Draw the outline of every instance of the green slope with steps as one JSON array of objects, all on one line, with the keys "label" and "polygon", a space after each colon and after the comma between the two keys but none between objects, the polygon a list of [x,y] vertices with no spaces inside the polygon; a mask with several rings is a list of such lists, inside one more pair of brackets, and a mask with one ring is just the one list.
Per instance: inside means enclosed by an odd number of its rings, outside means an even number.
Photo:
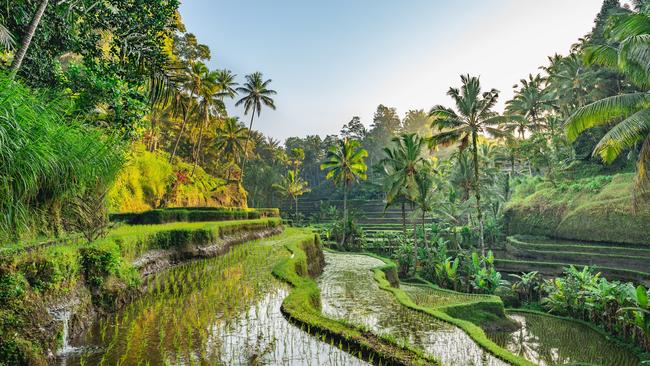
[{"label": "green slope with steps", "polygon": [[573,265],[578,267],[587,266],[592,266],[610,280],[631,281],[637,283],[650,284],[650,247],[636,244],[629,244],[559,240],[541,237],[519,236],[509,236],[507,240],[505,251],[501,252],[496,262],[498,270],[508,273],[517,273],[537,270],[545,276],[555,276],[561,274],[564,268]]}]

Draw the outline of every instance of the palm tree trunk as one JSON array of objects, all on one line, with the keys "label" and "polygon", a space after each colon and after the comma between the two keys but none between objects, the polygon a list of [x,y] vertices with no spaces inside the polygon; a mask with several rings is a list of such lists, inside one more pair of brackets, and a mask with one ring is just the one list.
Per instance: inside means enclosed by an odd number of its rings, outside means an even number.
[{"label": "palm tree trunk", "polygon": [[299,219],[298,218],[298,198],[297,195],[294,199],[295,203],[295,220]]},{"label": "palm tree trunk", "polygon": [[195,152],[195,154],[193,166],[190,176],[193,176],[198,162],[201,151],[201,146],[202,142],[203,132],[208,122],[208,118],[207,114],[208,112],[206,109],[205,114],[206,112],[203,124],[201,126],[199,135],[199,139],[197,144],[197,148]]},{"label": "palm tree trunk", "polygon": [[348,219],[347,204],[347,196],[348,184],[346,180],[344,183],[344,192],[343,209],[344,213],[343,224],[343,232],[341,246],[342,247],[344,246],[346,238],[347,224]]},{"label": "palm tree trunk", "polygon": [[425,213],[423,210],[422,215],[422,223],[423,235],[424,245],[428,253],[429,247],[427,239],[427,235],[425,225]]},{"label": "palm tree trunk", "polygon": [[176,155],[180,140],[183,134],[186,127],[187,121],[188,111],[183,112],[183,122],[181,126],[181,129],[176,139],[172,153],[170,156],[169,162],[172,163],[174,158]]},{"label": "palm tree trunk", "polygon": [[402,202],[401,206],[402,216],[403,232],[405,239],[407,234],[406,221],[406,215],[405,206],[405,202]]},{"label": "palm tree trunk", "polygon": [[413,274],[416,275],[417,273],[418,259],[417,255],[418,251],[418,247],[417,228],[417,219],[413,219],[413,227],[414,253],[413,251],[414,259]]},{"label": "palm tree trunk", "polygon": [[255,113],[255,106],[253,106],[250,123],[249,122],[248,136],[245,142],[244,147],[244,157],[242,161],[241,168],[241,178],[243,178],[244,172],[244,168],[247,161],[247,151],[248,143],[251,137],[252,130],[253,120]]},{"label": "palm tree trunk", "polygon": [[473,132],[472,135],[473,152],[474,170],[474,185],[475,195],[477,207],[477,217],[479,228],[479,242],[481,250],[482,255],[485,256],[484,230],[483,226],[482,217],[481,201],[480,188],[479,172],[478,149],[478,137],[476,132]]},{"label": "palm tree trunk", "polygon": [[31,43],[32,39],[44,13],[48,4],[48,0],[42,0],[30,24],[27,32],[23,38],[20,49],[18,50],[14,59],[12,63],[10,74],[10,78],[13,79],[18,72],[26,55],[28,49]]}]

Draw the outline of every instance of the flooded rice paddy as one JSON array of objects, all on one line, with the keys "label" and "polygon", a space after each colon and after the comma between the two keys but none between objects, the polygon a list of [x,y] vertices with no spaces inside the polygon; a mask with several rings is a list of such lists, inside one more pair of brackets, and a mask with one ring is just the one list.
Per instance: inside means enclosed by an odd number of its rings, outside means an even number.
[{"label": "flooded rice paddy", "polygon": [[607,339],[602,335],[587,326],[574,322],[548,316],[528,313],[512,313],[510,317],[523,325],[521,329],[510,333],[493,333],[487,335],[496,343],[514,353],[542,366],[547,366],[561,364],[586,364],[616,366],[635,366],[639,364],[639,359],[630,351]]},{"label": "flooded rice paddy", "polygon": [[371,269],[383,265],[382,261],[368,256],[333,253],[326,253],[326,266],[323,274],[319,279],[323,315],[338,319],[342,319],[368,328],[377,334],[387,334],[400,341],[405,341],[441,361],[446,365],[487,365],[494,366],[506,364],[482,349],[464,332],[460,329],[426,314],[406,308],[396,301],[391,293],[381,290],[373,277]]},{"label": "flooded rice paddy", "polygon": [[157,275],[149,281],[147,295],[128,306],[113,318],[100,322],[80,339],[70,342],[78,350],[60,358],[60,365],[305,365],[367,365],[367,363],[330,344],[310,335],[287,321],[279,310],[289,288],[272,277],[271,271],[279,258],[288,254],[279,240],[268,239],[259,243],[238,246],[223,257],[186,264]]},{"label": "flooded rice paddy", "polygon": [[[146,282],[146,294],[110,318],[101,320],[79,338],[69,340],[58,361],[59,366],[103,365],[364,365],[368,363],[351,355],[334,342],[308,333],[286,320],[281,312],[281,305],[289,290],[287,286],[274,278],[270,272],[277,262],[288,255],[283,243],[297,233],[289,228],[284,235],[235,247],[222,257],[192,262],[150,277]],[[462,330],[428,315],[404,307],[388,292],[381,290],[374,279],[371,269],[384,263],[369,256],[332,253],[326,253],[326,271],[318,278],[324,315],[357,324],[380,335],[387,335],[400,342],[407,342],[448,365],[474,365],[501,366],[506,364],[482,349]],[[513,313],[513,319],[522,323],[522,329],[512,333],[489,334],[494,341],[510,351],[541,365],[549,365],[582,362],[605,365],[632,366],[639,362],[635,355],[610,342],[589,328],[561,320],[532,314]],[[466,295],[432,291],[420,286],[404,285],[404,289],[420,303],[435,307],[451,301],[467,301]]]}]

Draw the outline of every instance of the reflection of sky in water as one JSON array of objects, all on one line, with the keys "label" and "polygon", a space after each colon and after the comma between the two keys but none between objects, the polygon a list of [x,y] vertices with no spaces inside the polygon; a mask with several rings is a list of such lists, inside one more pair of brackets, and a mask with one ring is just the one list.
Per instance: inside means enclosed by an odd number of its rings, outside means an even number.
[{"label": "reflection of sky in water", "polygon": [[362,361],[337,348],[337,346],[322,342],[302,331],[284,318],[280,311],[281,304],[288,292],[283,288],[271,292],[257,304],[253,306],[244,314],[225,326],[221,324],[213,330],[208,344],[208,348],[218,345],[221,350],[221,361],[228,365],[250,365],[252,356],[257,354],[259,364],[270,365],[353,365],[369,365]]},{"label": "reflection of sky in water", "polygon": [[577,323],[546,316],[533,314],[517,313],[509,316],[522,324],[522,328],[512,333],[501,333],[487,334],[495,342],[510,351],[542,366],[571,363],[587,363],[612,366],[636,366],[639,361],[635,355],[621,347],[609,341],[599,334],[586,326]]},{"label": "reflection of sky in water", "polygon": [[384,264],[380,260],[366,256],[326,253],[327,266],[319,281],[323,314],[328,316],[365,326],[380,334],[389,334],[398,339],[406,340],[448,365],[473,365],[500,366],[506,364],[478,347],[468,335],[458,328],[437,320],[433,317],[404,307],[398,303],[391,293],[381,290],[373,277],[371,269]]}]

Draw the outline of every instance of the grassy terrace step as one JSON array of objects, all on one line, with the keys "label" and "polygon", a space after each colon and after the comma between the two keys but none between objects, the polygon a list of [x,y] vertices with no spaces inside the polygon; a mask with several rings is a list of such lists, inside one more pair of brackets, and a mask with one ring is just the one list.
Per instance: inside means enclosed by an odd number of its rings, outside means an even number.
[{"label": "grassy terrace step", "polygon": [[536,250],[544,250],[567,251],[612,254],[619,254],[628,253],[631,255],[640,255],[650,257],[650,243],[648,246],[635,244],[608,243],[598,242],[586,242],[563,240],[558,240],[549,238],[524,236],[515,235],[507,237],[507,242],[512,245],[518,247]]},{"label": "grassy terrace step", "polygon": [[[500,347],[488,338],[482,329],[472,321],[477,319],[470,319],[472,313],[476,312],[480,303],[487,304],[490,308],[496,306],[502,314],[504,312],[503,305],[500,299],[492,297],[491,299],[484,299],[475,298],[477,302],[465,302],[461,300],[457,303],[446,307],[440,306],[429,306],[426,304],[418,304],[403,290],[392,285],[397,276],[397,266],[392,260],[376,256],[382,260],[387,264],[374,270],[376,280],[382,289],[391,292],[402,305],[417,311],[419,311],[460,328],[467,334],[481,347],[500,359],[516,366],[533,366],[534,364],[521,357],[515,355]],[[466,317],[467,313],[471,315]]]},{"label": "grassy terrace step", "polygon": [[[519,274],[523,272],[538,271],[542,274],[548,276],[557,276],[562,274],[565,268],[573,264],[565,263],[538,261],[521,260],[513,259],[495,259],[495,265],[499,271],[508,273]],[[650,273],[642,271],[632,270],[602,266],[597,266],[596,270],[602,273],[606,278],[611,280],[628,281],[650,285]],[[583,265],[574,265],[576,267],[582,269]]]},{"label": "grassy terrace step", "polygon": [[280,279],[290,284],[293,288],[282,304],[282,310],[291,321],[300,325],[302,329],[323,339],[338,344],[341,348],[346,347],[348,351],[363,359],[371,360],[371,363],[389,365],[439,365],[439,363],[427,356],[423,352],[389,337],[378,336],[369,331],[348,323],[325,317],[320,310],[320,291],[316,283],[308,274],[309,263],[313,261],[316,252],[320,251],[320,245],[317,238],[308,230],[303,230],[301,235],[293,237],[284,245],[293,255],[280,262],[273,270],[273,274]]}]

